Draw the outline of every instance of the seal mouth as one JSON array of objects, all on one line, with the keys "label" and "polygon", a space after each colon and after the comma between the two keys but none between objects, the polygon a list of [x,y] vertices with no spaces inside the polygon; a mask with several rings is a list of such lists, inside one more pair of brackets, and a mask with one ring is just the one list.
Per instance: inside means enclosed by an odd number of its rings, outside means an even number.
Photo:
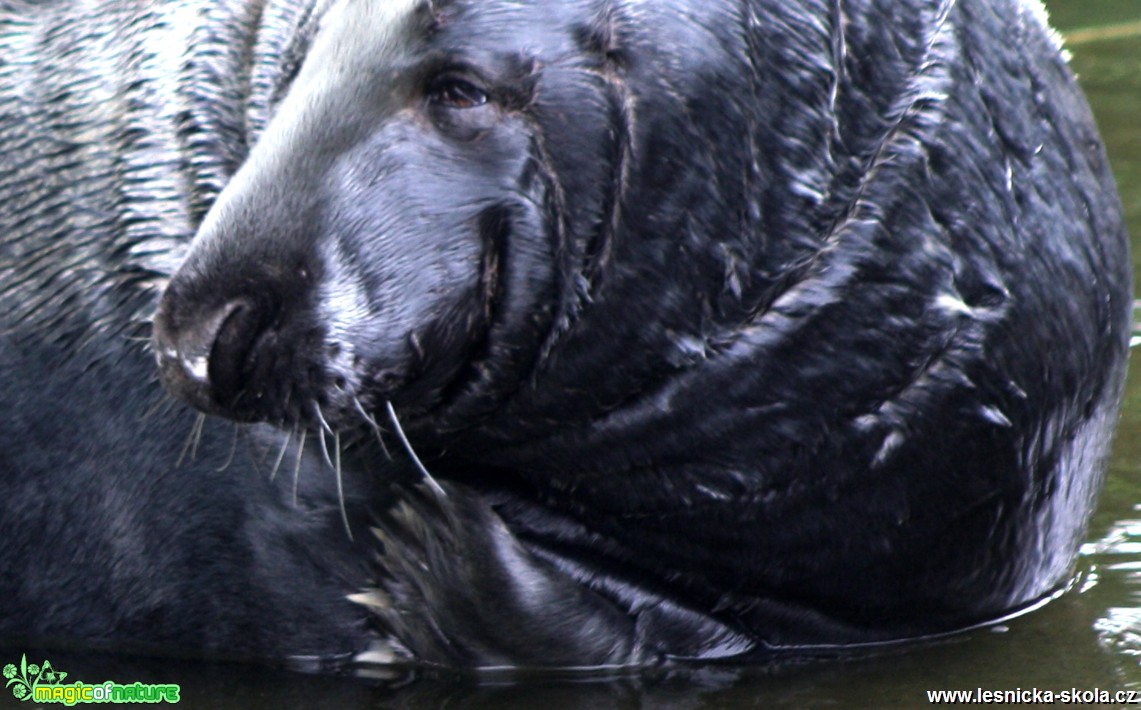
[{"label": "seal mouth", "polygon": [[[504,303],[507,297],[507,287],[504,271],[511,231],[511,220],[506,207],[498,206],[485,209],[478,218],[478,228],[484,244],[476,292],[479,303],[478,315],[471,330],[472,335],[460,364],[450,378],[442,384],[430,405],[408,412],[417,419],[437,416],[460,406],[464,398],[481,390],[489,378],[488,362],[494,357],[496,328],[503,320]],[[426,355],[419,343],[413,342],[418,359],[422,361]],[[407,386],[407,381],[400,381],[401,386]],[[509,395],[511,391],[504,391],[503,396]],[[396,388],[388,387],[389,392]]]}]

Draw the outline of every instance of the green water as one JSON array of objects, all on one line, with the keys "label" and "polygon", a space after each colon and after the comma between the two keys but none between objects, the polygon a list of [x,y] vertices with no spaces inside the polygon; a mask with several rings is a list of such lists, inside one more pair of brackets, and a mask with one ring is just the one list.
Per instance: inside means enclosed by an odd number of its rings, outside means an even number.
[{"label": "green water", "polygon": [[[1126,403],[1107,484],[1079,564],[1079,578],[1071,592],[1038,611],[997,629],[968,633],[937,644],[867,659],[745,674],[709,672],[699,677],[636,679],[554,679],[478,684],[448,677],[409,679],[405,682],[367,682],[221,664],[190,663],[90,654],[50,653],[52,665],[82,680],[181,684],[182,707],[485,708],[688,708],[755,707],[798,708],[927,707],[927,689],[1141,690],[1141,367],[1135,367],[1129,382]],[[1134,265],[1141,263],[1141,0],[1055,0],[1048,3],[1055,26],[1072,37],[1073,64],[1094,107],[1116,173],[1134,241]],[[28,706],[0,690],[0,706]],[[43,661],[30,648],[28,662]]]}]

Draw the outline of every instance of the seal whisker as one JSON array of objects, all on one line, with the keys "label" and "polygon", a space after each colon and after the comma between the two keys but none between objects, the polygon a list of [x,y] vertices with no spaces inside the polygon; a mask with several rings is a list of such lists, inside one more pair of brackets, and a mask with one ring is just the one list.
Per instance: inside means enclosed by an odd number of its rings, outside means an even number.
[{"label": "seal whisker", "polygon": [[298,502],[298,486],[304,451],[308,433],[306,430],[301,430],[301,438],[298,447],[295,462],[293,481],[293,487],[292,494],[294,507],[296,507]]},{"label": "seal whisker", "polygon": [[386,406],[389,417],[393,425],[396,434],[418,470],[424,477],[426,481],[435,493],[440,497],[446,498],[447,495],[443,488],[439,485],[428,471],[414,450],[406,436],[399,422],[394,408],[390,401],[386,401]]},{"label": "seal whisker", "polygon": [[357,410],[363,417],[374,433],[378,443],[387,460],[392,461],[393,458],[386,445],[383,439],[383,430],[375,419],[364,408],[357,397],[353,397],[353,402]]},{"label": "seal whisker", "polygon": [[341,461],[341,445],[340,432],[334,432],[335,469],[338,497],[342,521],[349,539],[352,541],[354,538],[349,523],[345,501]]},{"label": "seal whisker", "polygon": [[191,460],[196,460],[198,451],[201,444],[202,436],[207,417],[204,413],[198,413],[193,440],[193,446],[191,450]]},{"label": "seal whisker", "polygon": [[218,473],[227,470],[233,462],[235,456],[240,430],[240,426],[236,422],[233,426],[233,435],[230,449],[226,459],[219,467],[215,469]]},{"label": "seal whisker", "polygon": [[271,483],[275,478],[283,461],[288,448],[291,443],[293,438],[297,433],[297,428],[296,427],[286,433],[278,454],[271,470],[269,478]]},{"label": "seal whisker", "polygon": [[206,417],[205,413],[198,413],[193,424],[175,465],[177,467],[181,466],[189,453],[189,460],[196,460],[197,452]]},{"label": "seal whisker", "polygon": [[320,406],[315,404],[314,407],[314,413],[316,418],[321,425],[317,432],[324,459],[331,469],[335,466],[329,453],[328,445],[325,436],[326,433],[333,435],[333,431],[321,413]]}]

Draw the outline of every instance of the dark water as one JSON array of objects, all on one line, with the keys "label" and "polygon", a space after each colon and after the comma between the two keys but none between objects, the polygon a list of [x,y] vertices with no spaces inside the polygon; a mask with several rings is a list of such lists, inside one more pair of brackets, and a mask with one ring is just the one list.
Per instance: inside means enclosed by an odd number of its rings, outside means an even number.
[{"label": "dark water", "polygon": [[[998,628],[967,633],[939,643],[864,659],[744,673],[712,671],[689,677],[484,679],[479,683],[459,677],[423,677],[371,681],[324,677],[220,663],[183,662],[26,649],[29,664],[50,658],[54,667],[71,673],[69,680],[181,684],[182,707],[494,708],[639,708],[771,707],[786,708],[926,707],[928,689],[1138,691],[1141,704],[1141,368],[1134,368],[1106,487],[1082,553],[1074,588],[1044,608]],[[1097,114],[1116,174],[1134,240],[1134,265],[1141,261],[1141,0],[1055,0],[1048,3],[1055,25],[1067,35],[1074,66]],[[32,705],[15,702],[9,692],[0,688],[0,707]],[[19,663],[17,651],[5,649],[0,664]]]}]

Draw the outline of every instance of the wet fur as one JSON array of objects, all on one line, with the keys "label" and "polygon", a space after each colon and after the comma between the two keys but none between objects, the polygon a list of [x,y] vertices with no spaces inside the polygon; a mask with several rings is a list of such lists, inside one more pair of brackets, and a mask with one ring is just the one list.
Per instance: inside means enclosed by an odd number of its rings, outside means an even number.
[{"label": "wet fur", "polygon": [[[191,118],[157,101],[109,122],[125,135],[111,152],[162,180],[94,185],[91,195],[121,195],[101,212],[45,207],[23,183],[48,176],[69,187],[102,172],[40,148],[12,157],[1,293],[8,307],[0,362],[9,417],[0,421],[11,493],[5,500],[2,590],[17,601],[0,630],[26,636],[155,643],[256,655],[403,659],[467,666],[644,664],[671,658],[759,658],[943,632],[993,618],[1043,597],[1065,581],[1100,482],[1124,375],[1130,296],[1121,209],[1088,111],[1040,18],[1019,2],[710,2],[376,3],[354,0],[307,24],[299,7],[219,20],[202,31],[239,34],[219,46],[253,48],[222,66],[203,44],[205,68],[186,82]],[[239,419],[342,433],[346,457],[334,477],[313,436],[297,458],[303,491],[293,505],[290,476],[267,477],[282,435],[254,424],[224,474],[231,439],[210,418],[198,460],[173,465],[194,416],[175,406],[138,421],[161,396],[133,333],[196,228],[197,236],[158,309],[155,349],[167,386],[202,409]],[[438,81],[457,75],[487,90],[487,106],[459,110],[432,98]],[[389,402],[439,490],[424,481],[387,417]],[[6,77],[7,105],[24,107],[30,80]],[[140,151],[139,123],[171,143]],[[67,23],[45,10],[22,10],[40,26]],[[206,386],[186,366],[205,352]],[[55,443],[64,435],[77,442],[74,460]],[[98,593],[77,596],[80,580],[96,579]],[[102,513],[75,506],[103,494]],[[84,220],[105,213],[105,237]],[[201,349],[219,321],[220,347]],[[44,549],[69,555],[43,568]],[[67,102],[49,91],[36,107]]]}]

